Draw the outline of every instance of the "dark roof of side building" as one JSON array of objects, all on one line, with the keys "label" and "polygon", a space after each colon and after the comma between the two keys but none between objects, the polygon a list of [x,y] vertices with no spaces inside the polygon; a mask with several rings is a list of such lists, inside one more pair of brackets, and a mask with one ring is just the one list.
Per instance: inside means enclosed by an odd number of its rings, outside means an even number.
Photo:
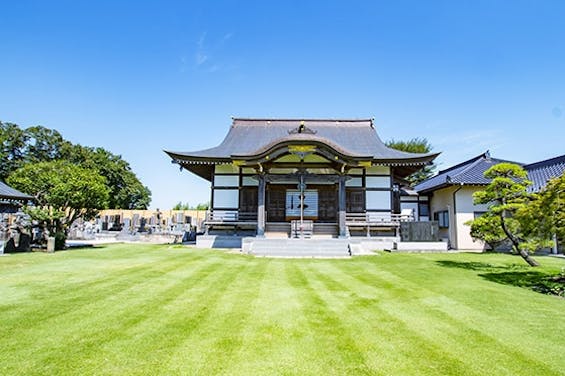
[{"label": "dark roof of side building", "polygon": [[[194,160],[204,159],[223,160],[258,155],[281,142],[318,142],[326,144],[345,156],[369,158],[379,160],[429,160],[435,158],[439,153],[420,154],[403,152],[387,147],[378,136],[375,130],[372,119],[260,119],[234,118],[232,125],[227,135],[220,145],[212,148],[190,152],[180,152],[166,151],[173,159]],[[302,125],[306,126],[307,132],[294,132]]]},{"label": "dark roof of side building", "polygon": [[528,171],[528,178],[533,184],[529,187],[529,191],[537,192],[544,188],[548,181],[553,178],[559,177],[565,173],[565,155],[560,156],[537,162],[522,166]]},{"label": "dark roof of side building", "polygon": [[28,195],[17,190],[0,181],[0,200],[19,200],[23,201],[32,200],[33,198],[32,196]]},{"label": "dark roof of side building", "polygon": [[492,166],[504,162],[515,163],[521,165],[521,163],[493,158],[488,151],[473,158],[441,171],[436,175],[415,186],[415,190],[421,194],[430,192],[452,185],[487,185],[491,180],[484,177],[484,172]]},{"label": "dark roof of side building", "polygon": [[436,175],[417,185],[414,189],[421,194],[427,193],[452,185],[487,185],[491,180],[484,177],[484,172],[493,165],[504,162],[514,163],[522,166],[526,171],[529,179],[533,184],[527,188],[529,192],[538,192],[543,189],[550,179],[561,176],[565,173],[565,155],[529,164],[524,164],[511,161],[491,158],[487,150],[487,152],[445,170],[441,171]]}]

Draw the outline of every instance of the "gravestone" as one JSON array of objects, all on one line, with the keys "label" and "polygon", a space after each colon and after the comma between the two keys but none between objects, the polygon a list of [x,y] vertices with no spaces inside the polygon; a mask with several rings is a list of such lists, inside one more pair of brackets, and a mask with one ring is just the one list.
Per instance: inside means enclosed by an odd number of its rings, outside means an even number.
[{"label": "gravestone", "polygon": [[146,218],[145,217],[141,217],[140,219],[139,232],[145,232],[147,231],[145,227],[147,222]]},{"label": "gravestone", "polygon": [[131,231],[131,220],[128,218],[124,218],[123,232],[124,231]]}]

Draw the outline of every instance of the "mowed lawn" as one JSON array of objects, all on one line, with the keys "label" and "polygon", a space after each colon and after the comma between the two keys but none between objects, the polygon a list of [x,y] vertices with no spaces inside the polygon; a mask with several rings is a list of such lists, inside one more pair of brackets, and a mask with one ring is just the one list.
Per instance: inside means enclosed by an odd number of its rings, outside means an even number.
[{"label": "mowed lawn", "polygon": [[106,247],[59,252],[53,255],[32,253],[0,257],[0,375],[185,374],[266,375],[270,374],[321,375],[370,374],[395,375],[536,375],[565,374],[565,299],[541,294],[516,285],[541,273],[558,273],[565,264],[565,259],[538,257],[543,266],[535,271],[514,256],[481,254],[386,254],[348,259],[266,259],[179,246],[131,245],[113,245]]}]

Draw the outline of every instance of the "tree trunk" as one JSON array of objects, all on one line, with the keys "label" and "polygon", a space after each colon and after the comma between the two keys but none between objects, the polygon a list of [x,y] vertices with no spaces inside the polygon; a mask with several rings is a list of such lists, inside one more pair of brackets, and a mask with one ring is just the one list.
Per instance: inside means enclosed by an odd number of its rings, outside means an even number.
[{"label": "tree trunk", "polygon": [[529,255],[529,252],[520,248],[520,243],[519,239],[512,234],[509,230],[506,225],[505,218],[505,212],[501,212],[501,222],[502,228],[505,233],[512,243],[513,247],[518,254],[532,267],[541,265],[534,259]]},{"label": "tree trunk", "polygon": [[524,250],[520,250],[519,253],[520,255],[530,266],[535,267],[540,265],[537,261],[530,256],[529,252]]}]

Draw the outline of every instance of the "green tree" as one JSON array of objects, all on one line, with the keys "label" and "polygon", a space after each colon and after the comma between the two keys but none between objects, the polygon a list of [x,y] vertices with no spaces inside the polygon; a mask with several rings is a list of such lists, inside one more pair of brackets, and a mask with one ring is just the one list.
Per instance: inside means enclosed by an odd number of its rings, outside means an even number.
[{"label": "green tree", "polygon": [[209,202],[204,202],[206,203],[200,203],[196,206],[196,210],[208,210],[209,208]]},{"label": "green tree", "polygon": [[556,234],[561,241],[565,241],[565,174],[557,178],[551,180],[546,187],[546,188],[542,193],[542,199],[546,204],[547,210],[543,212],[546,213],[551,221],[552,224],[549,230]]},{"label": "green tree", "polygon": [[493,250],[502,244],[507,238],[501,226],[501,221],[499,216],[491,212],[483,214],[483,215],[465,223],[471,227],[470,234],[474,239],[479,239],[484,242]]},{"label": "green tree", "polygon": [[0,165],[0,179],[5,181],[9,174],[22,166],[25,162],[25,152],[24,152],[29,136],[18,125],[11,123],[4,123],[0,121],[0,157],[2,162]]},{"label": "green tree", "polygon": [[[387,146],[394,149],[406,152],[415,153],[427,153],[431,152],[433,148],[426,138],[414,138],[407,141],[401,141],[391,140],[386,143]],[[408,176],[406,180],[410,183],[412,187],[427,179],[433,175],[436,167],[435,164],[431,164]]]},{"label": "green tree", "polygon": [[173,206],[172,210],[189,210],[190,208],[190,207],[189,203],[182,203],[182,201],[179,201],[178,203]]},{"label": "green tree", "polygon": [[524,225],[532,232],[538,233],[540,237],[552,238],[554,234],[562,243],[565,238],[565,174],[561,176],[550,180],[543,190],[537,196],[538,199],[532,202],[528,210],[521,213],[524,217]]},{"label": "green tree", "polygon": [[[492,181],[481,191],[475,192],[474,197],[475,204],[489,204],[486,215],[488,219],[483,221],[479,218],[471,223],[471,231],[478,237],[481,233],[496,238],[500,235],[499,229],[493,225],[498,222],[506,240],[510,241],[514,253],[519,254],[530,266],[539,266],[538,262],[530,256],[530,252],[548,244],[546,237],[528,225],[529,215],[531,211],[531,202],[536,199],[535,195],[528,193],[527,188],[531,183],[527,178],[527,172],[521,167],[511,163],[500,163],[489,168],[483,175]],[[486,241],[491,240],[483,236],[478,238]],[[496,222],[493,218],[497,218]]]},{"label": "green tree", "polygon": [[27,163],[33,163],[50,161],[62,159],[99,173],[106,178],[107,185],[110,190],[110,196],[109,207],[116,209],[147,209],[151,200],[151,191],[143,185],[132,170],[129,164],[118,155],[113,154],[102,148],[87,147],[69,142],[56,130],[40,126],[33,126],[22,130],[17,124],[0,122],[0,156],[3,162],[0,166],[0,179],[6,180],[10,174]]},{"label": "green tree", "polygon": [[12,173],[8,179],[8,184],[19,190],[35,197],[36,207],[27,210],[33,220],[40,222],[57,239],[56,248],[62,250],[70,226],[76,218],[93,219],[99,209],[103,209],[107,207],[109,199],[109,190],[106,183],[106,179],[95,171],[64,161],[49,161],[51,162],[28,163]]},{"label": "green tree", "polygon": [[61,159],[66,150],[70,147],[71,143],[65,140],[61,134],[58,131],[40,126],[33,126],[28,128],[24,131],[27,136],[26,144],[23,151],[25,162],[39,162],[56,160]]},{"label": "green tree", "polygon": [[96,171],[102,176],[106,178],[107,184],[110,190],[110,196],[109,207],[115,209],[147,209],[151,200],[151,193],[149,189],[142,184],[131,169],[129,163],[122,159],[122,157],[114,154],[102,148],[97,148],[87,147],[80,145],[72,145],[66,150],[64,158],[69,161],[81,165],[82,167]]}]

